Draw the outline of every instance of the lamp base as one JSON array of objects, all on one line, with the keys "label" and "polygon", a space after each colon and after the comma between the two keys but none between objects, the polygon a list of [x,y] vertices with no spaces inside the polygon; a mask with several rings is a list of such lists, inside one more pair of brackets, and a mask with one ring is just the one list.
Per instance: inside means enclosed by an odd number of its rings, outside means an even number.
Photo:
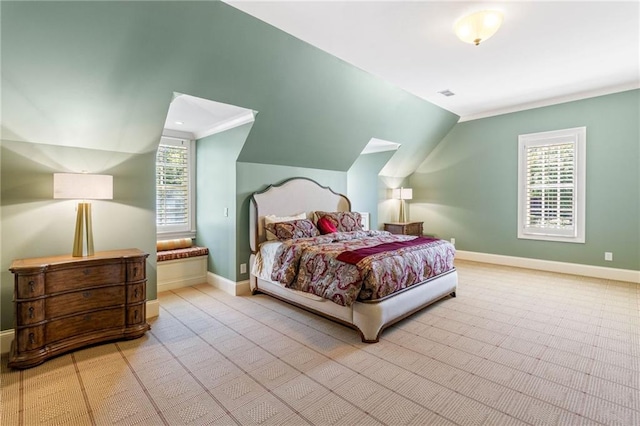
[{"label": "lamp base", "polygon": [[86,231],[87,247],[86,256],[92,256],[95,254],[93,241],[91,213],[91,203],[81,202],[83,203],[78,203],[74,243],[72,255],[74,257],[82,257],[86,255],[83,252],[83,242],[85,234],[83,231]]},{"label": "lamp base", "polygon": [[399,222],[406,222],[406,218],[405,201],[404,199],[401,199],[400,205],[399,216]]}]

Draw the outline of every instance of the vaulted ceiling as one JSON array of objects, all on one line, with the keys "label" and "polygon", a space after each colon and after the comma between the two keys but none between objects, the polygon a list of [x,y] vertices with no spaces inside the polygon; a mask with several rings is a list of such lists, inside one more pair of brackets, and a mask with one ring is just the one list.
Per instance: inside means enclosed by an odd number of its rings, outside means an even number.
[{"label": "vaulted ceiling", "polygon": [[[455,19],[476,7],[476,2],[267,2],[234,4],[172,1],[164,2],[2,2],[2,139],[132,153],[155,151],[175,92],[259,111],[238,161],[347,171],[372,138],[402,144],[382,171],[386,176],[409,176],[459,119],[469,118],[566,98],[638,86],[638,2],[497,3],[506,12],[503,29],[478,47],[461,43],[450,31]],[[235,8],[239,7],[293,35],[288,34]],[[435,92],[446,88],[457,94],[447,98]]]},{"label": "vaulted ceiling", "polygon": [[[464,120],[640,87],[640,2],[636,1],[299,1],[264,1],[224,0],[229,4],[387,81],[460,116]],[[462,43],[452,31],[455,21],[466,14],[483,9],[495,9],[504,12],[504,21],[497,34],[478,46]],[[446,97],[437,92],[450,89],[456,96]]]},{"label": "vaulted ceiling", "polygon": [[402,144],[385,167],[388,175],[403,177],[409,175],[457,122],[458,116],[434,105],[224,3],[168,1],[164,2],[2,2],[2,39],[2,138],[6,140],[131,153],[148,153],[156,150],[173,99],[176,93],[259,111],[237,161],[247,162],[341,171],[349,170],[371,138]]}]

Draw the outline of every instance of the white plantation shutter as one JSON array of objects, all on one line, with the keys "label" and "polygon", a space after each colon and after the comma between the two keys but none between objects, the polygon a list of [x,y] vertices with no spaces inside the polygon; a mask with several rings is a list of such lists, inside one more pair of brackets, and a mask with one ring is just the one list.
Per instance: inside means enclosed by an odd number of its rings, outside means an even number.
[{"label": "white plantation shutter", "polygon": [[191,177],[191,143],[187,140],[177,140],[162,138],[157,152],[156,163],[156,216],[158,233],[167,233],[180,234],[191,231],[192,227]]},{"label": "white plantation shutter", "polygon": [[519,194],[518,237],[523,238],[573,242],[584,242],[584,176],[586,128],[578,128],[519,136]]}]

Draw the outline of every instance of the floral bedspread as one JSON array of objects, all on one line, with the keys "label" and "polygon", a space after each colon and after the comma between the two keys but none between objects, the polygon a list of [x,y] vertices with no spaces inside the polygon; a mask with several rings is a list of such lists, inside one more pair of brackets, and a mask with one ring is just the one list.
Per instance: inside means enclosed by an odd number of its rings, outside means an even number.
[{"label": "floral bedspread", "polygon": [[367,256],[356,264],[344,263],[336,259],[340,253],[392,242],[411,240],[415,236],[394,235],[384,231],[354,231],[352,232],[341,232],[314,237],[288,240],[283,242],[276,252],[271,279],[293,289],[308,292],[330,300],[340,305],[349,306],[357,300],[373,300],[382,298],[392,293],[453,269],[455,248],[445,240],[433,240],[421,244]]}]

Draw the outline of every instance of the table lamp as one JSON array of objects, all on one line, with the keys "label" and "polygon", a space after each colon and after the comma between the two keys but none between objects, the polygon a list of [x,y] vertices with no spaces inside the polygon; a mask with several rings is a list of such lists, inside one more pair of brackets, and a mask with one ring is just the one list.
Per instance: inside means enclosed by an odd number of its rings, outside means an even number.
[{"label": "table lamp", "polygon": [[401,201],[400,205],[399,218],[399,222],[406,222],[406,215],[405,200],[412,200],[412,188],[405,188],[401,187],[393,190],[393,198],[400,199]]},{"label": "table lamp", "polygon": [[83,231],[86,231],[87,248],[86,255],[90,256],[94,255],[93,235],[92,231],[91,210],[91,203],[84,200],[107,199],[113,199],[113,176],[81,173],[54,173],[53,196],[54,199],[72,199],[83,200],[78,203],[74,243],[72,257],[83,257]]}]

